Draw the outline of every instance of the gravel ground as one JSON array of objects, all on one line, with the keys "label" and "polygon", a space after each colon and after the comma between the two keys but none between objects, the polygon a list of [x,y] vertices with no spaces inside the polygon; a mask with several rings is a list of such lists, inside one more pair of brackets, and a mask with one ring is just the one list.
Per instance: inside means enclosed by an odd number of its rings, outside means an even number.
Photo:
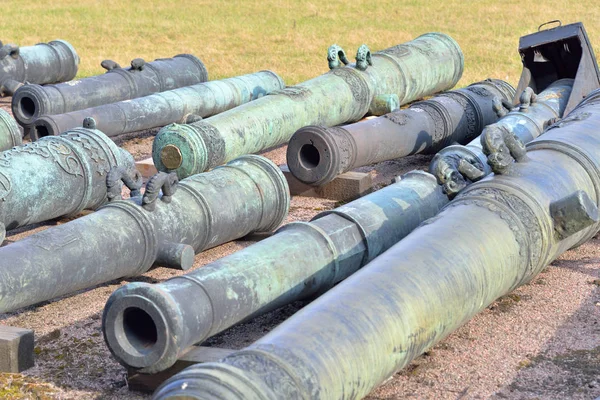
[{"label": "gravel ground", "polygon": [[[500,299],[454,333],[387,381],[370,395],[369,399],[594,399],[600,395],[600,239],[596,237],[582,246],[566,253],[547,268],[531,283]],[[36,366],[22,374],[0,374],[0,398],[79,399],[148,399],[149,395],[128,391],[125,369],[112,359],[102,339],[100,318],[103,307],[110,294],[121,285],[133,281],[158,282],[178,274],[173,270],[158,268],[138,278],[113,281],[77,294],[10,313],[0,315],[0,324],[34,329],[36,334]],[[238,349],[252,343],[303,306],[296,303],[219,334],[208,341],[207,345]],[[430,156],[417,156],[359,169],[372,174],[377,188],[389,183],[392,177],[415,168],[426,169]],[[336,201],[294,196],[287,222],[309,219],[321,211],[336,207]],[[194,269],[254,243],[257,238],[250,237],[223,245],[196,256]],[[120,144],[133,153],[137,160],[150,156],[152,132],[146,132],[142,136],[122,140]],[[67,222],[62,220],[39,225],[31,229],[10,232],[7,242],[14,241],[50,226]],[[264,154],[278,164],[285,163],[285,145]],[[0,107],[7,109],[11,99],[1,99]]]}]

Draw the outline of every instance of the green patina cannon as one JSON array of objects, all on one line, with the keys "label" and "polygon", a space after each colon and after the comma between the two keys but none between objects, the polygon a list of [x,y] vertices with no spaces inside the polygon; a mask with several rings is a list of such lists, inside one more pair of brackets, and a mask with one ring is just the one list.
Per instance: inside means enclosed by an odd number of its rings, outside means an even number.
[{"label": "green patina cannon", "polygon": [[120,193],[121,185],[116,181],[111,183],[107,181],[110,170],[117,169],[122,171],[123,179],[131,181],[131,185],[141,186],[141,176],[137,175],[133,157],[126,151],[118,147],[101,132],[94,129],[80,128],[69,131],[60,136],[49,137],[39,141],[15,147],[0,154],[0,234],[0,239],[4,239],[5,231],[22,226],[40,222],[67,215],[74,215],[85,209],[96,209],[106,202],[112,191]]},{"label": "green patina cannon", "polygon": [[492,108],[493,101],[506,103],[513,100],[515,90],[508,83],[498,80],[488,80],[471,85],[466,88],[447,92],[428,100],[412,104],[409,108],[395,111],[380,117],[341,127],[308,126],[297,131],[290,140],[287,150],[287,163],[291,173],[300,181],[315,186],[322,185],[331,181],[338,175],[361,166],[420,153],[433,153],[453,143],[466,143],[480,134],[484,127],[497,121],[500,115]]},{"label": "green patina cannon", "polygon": [[[501,104],[496,103],[496,109],[505,114],[497,123],[487,126],[483,132],[503,132],[512,134],[523,143],[527,143],[541,135],[547,127],[562,117],[571,95],[574,81],[573,79],[561,79],[551,84],[537,96],[531,88],[526,88],[519,97],[520,101],[518,107],[506,113]],[[430,166],[430,172],[435,175],[447,194],[452,197],[458,193],[470,183],[481,179],[491,173],[486,157],[482,150],[481,138],[477,137],[465,146],[459,145],[449,146],[439,151],[434,157]]]},{"label": "green patina cannon", "polygon": [[331,126],[356,121],[369,112],[380,115],[391,111],[404,104],[424,96],[453,87],[461,77],[463,69],[463,55],[457,43],[446,34],[430,33],[421,36],[412,41],[371,54],[364,44],[358,51],[356,64],[340,66],[348,62],[343,51],[337,45],[330,48],[328,59],[331,71],[314,79],[275,92],[258,100],[210,118],[192,124],[167,126],[158,133],[153,145],[153,161],[159,171],[174,171],[182,178],[217,166],[242,154],[255,153],[287,142],[295,131],[307,125]]},{"label": "green patina cannon", "polygon": [[16,122],[9,113],[1,109],[0,110],[0,152],[22,144],[22,134],[21,130]]},{"label": "green patina cannon", "polygon": [[210,81],[138,98],[57,115],[42,116],[34,122],[30,134],[31,140],[50,135],[57,135],[69,129],[79,126],[86,117],[94,118],[100,131],[111,137],[127,133],[159,127],[175,122],[184,123],[215,115],[261,97],[285,86],[281,77],[270,71],[262,71],[257,73],[216,81]]},{"label": "green patina cannon", "polygon": [[[121,191],[113,192],[113,200],[96,212],[67,223],[34,234],[0,249],[0,314],[122,277],[142,274],[155,265],[185,270],[192,266],[195,253],[241,237],[255,231],[272,231],[286,218],[289,206],[289,190],[283,174],[275,164],[261,156],[247,155],[206,173],[194,175],[178,183],[175,174],[159,173],[149,180],[143,197],[137,195],[129,200],[119,200]],[[53,150],[49,156],[63,167],[75,170],[74,162],[68,162],[64,151]],[[62,144],[57,136],[41,139],[33,144],[32,151],[49,150],[41,147],[45,143]],[[118,179],[123,175],[119,169],[112,169],[108,177],[108,183]],[[104,136],[108,144],[115,145],[108,137]]]},{"label": "green patina cannon", "polygon": [[76,76],[80,60],[73,46],[63,40],[57,40],[47,43],[41,43],[34,46],[23,47],[13,44],[0,45],[0,96],[11,95],[25,83],[40,84],[48,84],[69,81]]},{"label": "green patina cannon", "polygon": [[17,122],[23,126],[29,126],[38,118],[44,115],[55,115],[149,95],[155,93],[204,82],[208,79],[207,71],[203,63],[195,56],[188,54],[185,54],[166,59],[160,59],[147,63],[142,59],[133,59],[130,68],[122,68],[117,64],[110,60],[103,61],[102,66],[109,71],[105,74],[59,84],[42,86],[33,84],[21,86],[14,94],[12,100],[12,111]]},{"label": "green patina cannon", "polygon": [[103,328],[106,341],[113,355],[126,366],[150,373],[161,371],[169,367],[191,346],[244,320],[297,300],[309,299],[326,291],[396,243],[426,219],[435,215],[449,201],[432,175],[421,171],[408,174],[398,182],[376,192],[318,216],[311,223],[295,222],[282,227],[275,235],[245,249],[184,275],[159,284],[131,283],[117,290],[108,300],[103,317]]},{"label": "green patina cannon", "polygon": [[565,118],[525,147],[510,135],[485,134],[482,140],[494,174],[466,188],[436,216],[427,221],[398,243],[249,347],[233,353],[220,361],[194,365],[167,380],[154,394],[154,399],[314,399],[360,399],[426,350],[447,336],[499,297],[530,281],[547,265],[568,249],[580,245],[597,233],[600,228],[598,210],[600,192],[600,91],[595,91]]}]

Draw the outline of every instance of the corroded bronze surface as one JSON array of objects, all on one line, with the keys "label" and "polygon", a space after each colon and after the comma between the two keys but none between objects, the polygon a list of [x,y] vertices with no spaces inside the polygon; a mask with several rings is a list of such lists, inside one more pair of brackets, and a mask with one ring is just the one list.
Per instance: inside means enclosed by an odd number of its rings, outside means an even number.
[{"label": "corroded bronze surface", "polygon": [[22,47],[12,44],[0,45],[0,96],[11,95],[25,83],[38,84],[49,84],[69,81],[76,76],[80,60],[73,46],[63,40],[57,40],[47,43],[41,43],[34,46]]},{"label": "corroded bronze surface", "polygon": [[[248,155],[206,173],[195,175],[179,183],[175,174],[160,173],[149,180],[143,198],[138,191],[131,192],[135,197],[129,200],[121,200],[121,188],[113,183],[122,180],[132,186],[123,171],[118,169],[104,170],[104,179],[109,184],[112,201],[96,212],[67,223],[34,234],[0,249],[0,313],[9,311],[122,277],[142,274],[155,265],[186,270],[191,267],[196,253],[256,231],[272,231],[286,218],[289,205],[289,190],[282,172],[270,161],[260,156]],[[76,162],[77,154],[72,154],[64,142],[81,140],[82,145],[89,145],[87,138],[73,135],[66,139],[59,136],[47,137],[22,148],[21,152],[33,153],[45,161],[57,163],[68,175],[60,175],[60,179],[69,179],[70,175],[84,181],[87,177]],[[69,205],[81,200],[72,193],[103,193],[99,200],[106,199],[106,189],[66,190],[74,199],[63,200]],[[17,160],[17,154],[7,158],[5,151],[0,158],[0,164]],[[37,196],[40,203],[51,195],[53,191],[44,190]],[[96,148],[87,146],[84,152],[92,152]],[[100,153],[96,153],[95,159],[107,158]],[[114,146],[110,139],[104,135],[104,140]],[[64,184],[56,189],[61,191],[68,186]]]},{"label": "corroded bronze surface", "polygon": [[360,399],[416,357],[447,336],[499,297],[528,282],[563,252],[588,240],[599,231],[598,208],[600,201],[600,92],[596,91],[561,122],[553,126],[542,136],[529,143],[525,155],[521,146],[501,142],[510,138],[483,138],[485,152],[495,161],[498,151],[514,161],[508,165],[500,162],[498,173],[469,186],[438,215],[428,220],[405,238],[350,277],[310,304],[251,346],[233,353],[220,361],[195,365],[170,378],[154,394],[154,399],[201,398],[207,393],[217,393],[219,399]]},{"label": "corroded bronze surface", "polygon": [[99,130],[112,137],[127,133],[160,127],[173,123],[186,123],[192,120],[197,121],[254,100],[284,87],[283,79],[271,71],[261,71],[256,73],[222,80],[206,82],[167,91],[131,100],[127,100],[57,115],[47,115],[35,120],[29,136],[33,140],[43,136],[56,135],[66,130],[80,126],[85,117],[94,117]]},{"label": "corroded bronze surface", "polygon": [[[188,54],[184,54],[167,59],[160,59],[147,63],[140,59],[132,60],[130,69],[110,66],[105,74],[53,85],[42,86],[34,84],[24,85],[15,92],[12,99],[12,109],[14,117],[22,126],[27,126],[43,115],[55,115],[149,95],[155,93],[204,82],[209,78],[204,64],[195,56]],[[107,68],[106,62],[102,65]]]},{"label": "corroded bronze surface", "polygon": [[314,79],[275,92],[270,95],[207,119],[187,125],[172,125],[164,128],[159,132],[153,145],[153,160],[158,170],[168,171],[161,158],[162,148],[169,145],[178,146],[184,161],[175,171],[180,178],[207,170],[243,154],[255,153],[287,142],[295,131],[307,125],[333,126],[359,120],[371,109],[380,109],[381,96],[396,95],[399,104],[405,104],[429,94],[449,89],[457,83],[463,72],[463,55],[457,43],[446,34],[430,33],[421,36],[410,42],[373,53],[364,45],[358,50],[356,64],[342,65],[348,62],[339,45],[327,54],[331,71]]},{"label": "corroded bronze surface", "polygon": [[4,151],[16,146],[22,145],[22,134],[20,129],[13,117],[5,111],[0,108],[0,151]]}]

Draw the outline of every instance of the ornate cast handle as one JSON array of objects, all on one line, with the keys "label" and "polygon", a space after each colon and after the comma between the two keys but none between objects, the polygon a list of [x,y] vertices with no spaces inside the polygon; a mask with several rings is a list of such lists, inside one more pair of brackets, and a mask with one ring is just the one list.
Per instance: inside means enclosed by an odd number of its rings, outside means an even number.
[{"label": "ornate cast handle", "polygon": [[171,173],[159,172],[148,181],[142,201],[142,207],[148,211],[153,211],[156,206],[156,201],[158,200],[161,189],[163,194],[161,200],[166,203],[170,203],[172,195],[174,194],[177,188],[178,180],[176,173],[172,172]]}]

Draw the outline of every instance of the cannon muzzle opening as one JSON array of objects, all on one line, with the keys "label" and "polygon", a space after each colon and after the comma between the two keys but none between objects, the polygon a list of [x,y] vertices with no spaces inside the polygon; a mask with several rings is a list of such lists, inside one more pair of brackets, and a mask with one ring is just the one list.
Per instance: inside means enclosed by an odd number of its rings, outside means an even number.
[{"label": "cannon muzzle opening", "polygon": [[12,101],[12,110],[16,120],[23,125],[31,124],[34,122],[40,117],[46,114],[46,104],[48,100],[45,98],[43,90],[40,85],[31,84],[25,85],[15,92]]}]

